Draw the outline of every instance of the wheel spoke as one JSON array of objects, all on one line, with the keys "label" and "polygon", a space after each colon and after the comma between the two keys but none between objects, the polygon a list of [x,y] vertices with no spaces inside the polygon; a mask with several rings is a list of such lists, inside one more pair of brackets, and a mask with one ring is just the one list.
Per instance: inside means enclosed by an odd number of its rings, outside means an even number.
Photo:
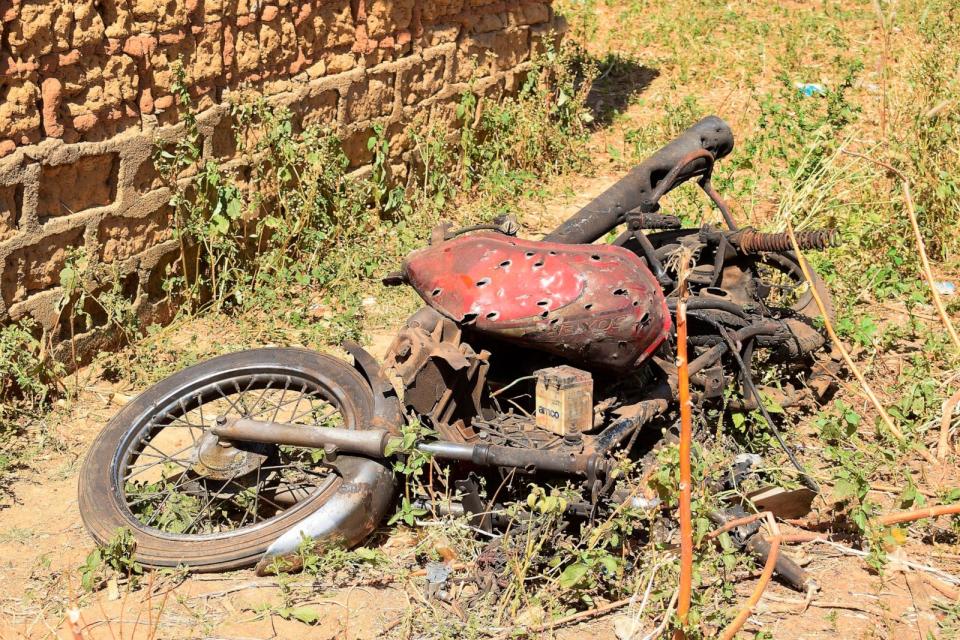
[{"label": "wheel spoke", "polygon": [[287,391],[288,391],[291,380],[289,376],[286,376],[284,387],[282,391],[280,399],[274,411],[271,421],[276,422],[277,418],[285,396]]},{"label": "wheel spoke", "polygon": [[139,437],[128,450],[120,482],[126,504],[145,526],[185,535],[220,533],[246,528],[281,515],[299,498],[309,496],[329,482],[334,472],[323,460],[312,460],[315,453],[308,449],[288,451],[286,447],[268,446],[264,449],[251,449],[219,479],[212,478],[204,463],[213,416],[243,416],[266,420],[319,425],[330,423],[341,409],[332,393],[297,375],[256,372],[239,374],[212,382],[181,397],[173,399],[142,426]]},{"label": "wheel spoke", "polygon": [[187,527],[184,529],[183,533],[189,533],[190,531],[213,501],[237,475],[235,474],[223,483],[218,491],[214,493],[200,509],[197,514]]},{"label": "wheel spoke", "polygon": [[174,457],[193,448],[193,444],[188,445],[184,448],[177,451],[172,454],[169,454],[159,449],[150,442],[144,442],[144,448],[148,447],[156,451],[159,455],[147,453],[145,449],[140,451],[139,455],[151,457],[160,457],[168,459],[173,462],[180,462]]},{"label": "wheel spoke", "polygon": [[[255,524],[258,510],[259,508],[260,486],[260,482],[262,467],[257,467],[257,477],[255,485],[255,493],[252,512],[253,514],[253,524]],[[249,504],[237,528],[241,528],[243,527],[250,512],[250,507]]]},{"label": "wheel spoke", "polygon": [[[336,406],[331,406],[331,410],[327,411],[324,415],[314,421],[314,425],[320,425],[329,417],[339,412],[339,410]],[[290,423],[296,423],[296,421],[306,416],[308,416],[315,411],[315,408],[310,408],[302,414],[295,416],[288,421]]]},{"label": "wheel spoke", "polygon": [[[166,459],[161,459],[155,462],[152,462],[128,466],[127,469],[128,472],[139,467],[145,467],[144,469],[135,473],[129,473],[124,477],[124,481],[129,480],[134,475],[138,475],[142,473],[147,469],[169,462],[173,462],[179,466],[183,467],[179,462],[170,458]],[[191,445],[171,455],[175,456],[194,447]],[[142,455],[146,455],[152,457],[158,457],[151,454],[141,454]],[[188,469],[190,467],[184,467]]]},{"label": "wheel spoke", "polygon": [[146,523],[146,526],[151,526],[155,518],[162,514],[163,510],[170,498],[178,488],[182,486],[187,475],[183,473],[175,484],[173,488],[167,490],[167,495],[156,509],[154,513]]},{"label": "wheel spoke", "polygon": [[[282,511],[284,508],[272,501],[261,495],[260,494],[260,498],[278,510]],[[240,485],[231,479],[228,483],[238,487],[242,490],[246,490],[247,488]]]},{"label": "wheel spoke", "polygon": [[238,410],[236,403],[229,398],[228,394],[224,393],[224,392],[220,385],[216,385],[216,390],[220,395],[222,399],[228,403],[232,411],[238,414],[243,415],[242,411]]},{"label": "wheel spoke", "polygon": [[[194,447],[197,444],[196,437],[194,433],[193,425],[189,421],[183,420],[192,427],[189,430],[189,434],[191,438]],[[188,412],[187,411],[181,398],[178,403],[183,413],[182,415],[186,416]]]},{"label": "wheel spoke", "polygon": [[264,388],[259,397],[257,398],[249,412],[249,416],[252,417],[256,416],[259,412],[257,410],[261,403],[264,399],[267,393],[267,392],[271,390],[272,380],[268,380],[267,384]]}]

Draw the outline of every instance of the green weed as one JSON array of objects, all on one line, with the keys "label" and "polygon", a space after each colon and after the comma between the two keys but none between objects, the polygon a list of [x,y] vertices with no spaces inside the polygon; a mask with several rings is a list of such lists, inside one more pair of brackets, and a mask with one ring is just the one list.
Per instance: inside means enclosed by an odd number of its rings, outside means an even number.
[{"label": "green weed", "polygon": [[85,591],[94,591],[100,588],[111,578],[126,578],[133,586],[143,572],[142,566],[134,560],[134,554],[136,547],[136,542],[131,531],[127,529],[118,529],[107,543],[94,549],[86,558],[83,565],[79,569],[81,577],[81,585]]}]

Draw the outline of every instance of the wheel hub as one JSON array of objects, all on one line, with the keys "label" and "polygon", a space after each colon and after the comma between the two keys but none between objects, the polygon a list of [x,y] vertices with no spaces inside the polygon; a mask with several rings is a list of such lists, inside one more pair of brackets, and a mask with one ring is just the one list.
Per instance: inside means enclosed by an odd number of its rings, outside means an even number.
[{"label": "wheel hub", "polygon": [[251,443],[243,443],[244,448],[238,448],[209,432],[204,432],[197,442],[197,460],[193,467],[193,471],[204,477],[224,481],[237,478],[256,471],[268,457],[267,445],[262,445]]}]

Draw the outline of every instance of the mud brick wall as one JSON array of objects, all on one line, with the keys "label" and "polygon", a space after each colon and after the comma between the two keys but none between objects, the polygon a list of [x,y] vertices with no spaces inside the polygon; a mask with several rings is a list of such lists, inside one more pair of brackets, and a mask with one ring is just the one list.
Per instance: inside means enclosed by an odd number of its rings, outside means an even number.
[{"label": "mud brick wall", "polygon": [[[419,114],[452,125],[457,100],[472,79],[474,89],[491,96],[513,90],[539,41],[554,29],[549,0],[103,0],[0,0],[0,320],[0,324],[29,315],[57,342],[68,337],[58,316],[59,274],[70,249],[84,247],[94,269],[107,269],[121,277],[125,292],[146,311],[161,295],[162,272],[178,255],[170,226],[169,191],[160,184],[151,161],[154,146],[182,134],[171,90],[174,63],[182,59],[190,91],[200,111],[205,155],[230,162],[235,151],[229,118],[230,97],[250,89],[292,109],[301,125],[320,123],[336,127],[354,168],[370,162],[366,142],[375,123],[385,123],[399,163],[403,150],[398,133]],[[76,339],[81,351],[100,348],[106,332],[94,330]]]}]

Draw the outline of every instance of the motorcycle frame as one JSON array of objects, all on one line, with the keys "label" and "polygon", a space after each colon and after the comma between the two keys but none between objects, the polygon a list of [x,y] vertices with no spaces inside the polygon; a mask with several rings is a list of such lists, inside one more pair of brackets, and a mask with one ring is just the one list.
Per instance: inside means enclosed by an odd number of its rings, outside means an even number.
[{"label": "motorcycle frame", "polygon": [[[729,154],[734,145],[732,132],[723,121],[712,115],[695,124],[547,235],[543,240],[568,244],[590,244],[625,223],[629,228],[613,243],[621,246],[634,239],[655,276],[665,290],[675,284],[663,266],[644,230],[672,228],[679,234],[697,233],[702,244],[716,246],[718,254],[713,279],[729,252],[786,251],[782,234],[764,234],[738,227],[710,181],[715,161]],[[531,449],[459,442],[443,439],[416,442],[415,448],[438,459],[465,461],[478,466],[521,469],[531,473],[543,471],[582,478],[594,501],[608,477],[608,454],[642,425],[663,414],[677,395],[676,367],[662,358],[654,360],[667,375],[667,384],[655,388],[633,417],[618,419],[595,436],[585,435],[581,452]],[[211,431],[223,440],[324,448],[330,464],[335,467],[342,452],[349,463],[352,454],[385,461],[405,421],[396,390],[384,374],[376,359],[354,342],[342,345],[354,358],[355,367],[365,376],[375,396],[375,419],[368,429],[356,431],[240,419],[218,424]],[[396,484],[387,464],[367,467],[367,473],[337,493],[335,508],[321,510],[278,538],[268,549],[257,566],[261,574],[281,558],[289,563],[304,538],[349,545],[358,541],[338,539],[339,531],[372,531],[386,507],[382,496],[394,496]],[[660,199],[676,186],[693,178],[718,208],[728,229],[679,229],[679,219],[658,214]],[[722,330],[723,340],[712,345],[688,365],[691,379],[696,383],[731,350],[739,352],[743,344],[780,344],[789,339],[789,330],[778,320],[757,321],[730,333]],[[687,308],[710,323],[710,314],[720,312],[745,317],[745,311],[735,304],[718,300],[693,298]],[[801,235],[801,247],[819,248],[832,241],[832,236],[816,233]],[[451,235],[491,227],[483,225],[459,230]],[[366,514],[367,522],[355,522],[359,513]],[[753,408],[747,399],[743,408]]]}]

